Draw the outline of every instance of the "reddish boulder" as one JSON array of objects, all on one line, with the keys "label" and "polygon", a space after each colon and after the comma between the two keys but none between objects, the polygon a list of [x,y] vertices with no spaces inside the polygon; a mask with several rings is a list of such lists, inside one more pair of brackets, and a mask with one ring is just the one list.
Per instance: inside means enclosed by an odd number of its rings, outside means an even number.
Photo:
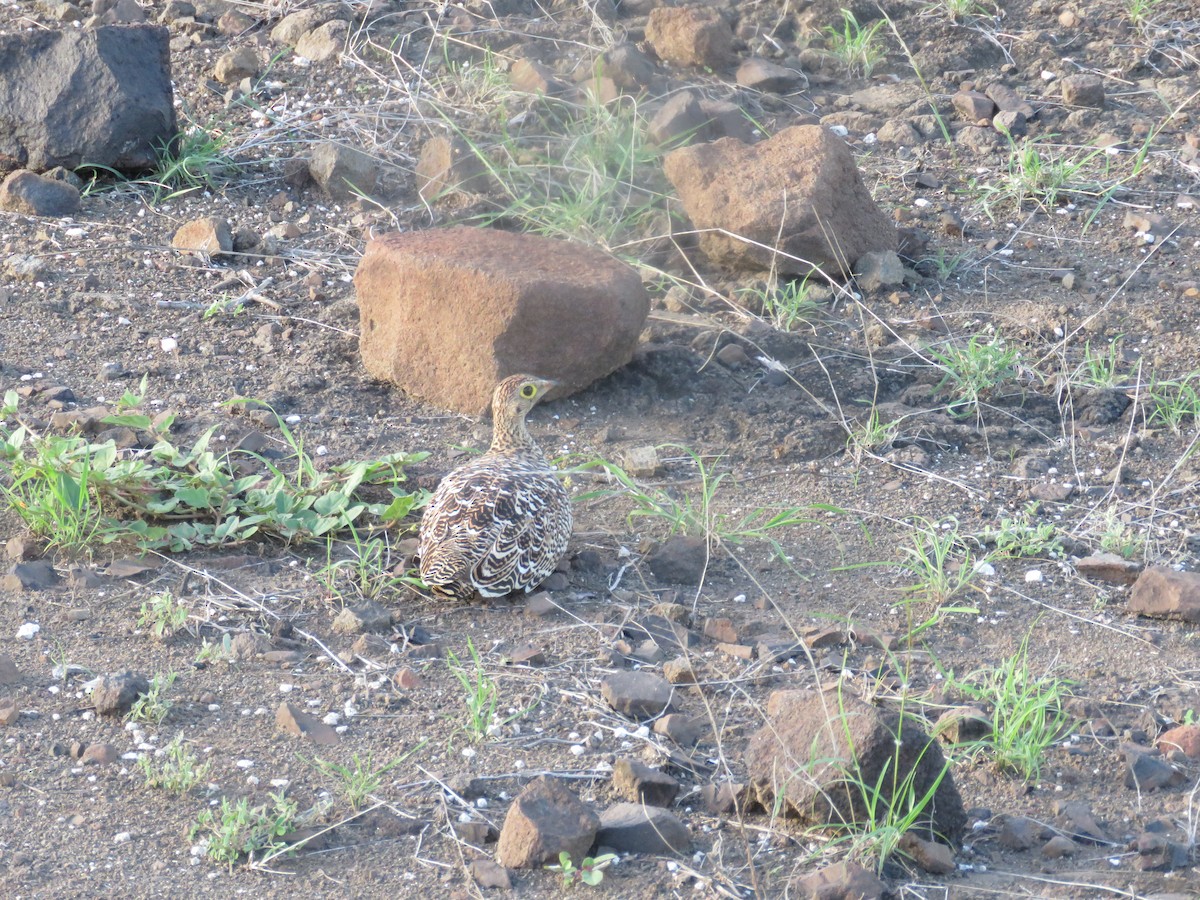
[{"label": "reddish boulder", "polygon": [[737,269],[775,270],[782,275],[805,275],[816,265],[833,274],[850,274],[859,258],[870,251],[895,251],[899,243],[895,226],[874,202],[845,143],[820,125],[805,125],[782,130],[768,140],[751,145],[729,138],[674,150],[664,158],[664,169],[694,226],[702,230],[699,247],[715,263]]},{"label": "reddish boulder", "polygon": [[495,383],[511,374],[526,372],[559,382],[551,397],[572,394],[630,361],[650,306],[638,272],[606,253],[581,245],[537,236],[466,227],[386,235],[370,242],[354,278],[360,310],[360,350],[365,368],[377,378],[393,382],[407,392],[440,406],[477,415],[487,410]]}]

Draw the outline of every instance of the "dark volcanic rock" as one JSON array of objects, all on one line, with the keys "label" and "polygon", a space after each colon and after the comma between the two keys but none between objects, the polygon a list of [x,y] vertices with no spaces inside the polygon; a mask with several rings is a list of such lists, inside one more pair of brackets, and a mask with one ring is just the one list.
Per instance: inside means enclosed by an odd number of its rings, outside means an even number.
[{"label": "dark volcanic rock", "polygon": [[0,35],[0,172],[21,168],[43,171],[60,165],[72,169],[87,163],[133,172],[153,169],[158,159],[158,148],[175,139],[176,133],[167,28],[148,24],[77,30],[32,30]]}]

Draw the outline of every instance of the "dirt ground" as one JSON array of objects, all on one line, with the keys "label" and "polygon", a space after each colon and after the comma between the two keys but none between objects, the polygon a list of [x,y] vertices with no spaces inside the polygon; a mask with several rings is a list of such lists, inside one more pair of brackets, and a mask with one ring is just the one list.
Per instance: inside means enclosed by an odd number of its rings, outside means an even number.
[{"label": "dirt ground", "polygon": [[[1196,626],[1128,614],[1128,587],[1082,578],[1073,562],[1112,549],[1139,563],[1194,567],[1199,530],[1195,414],[1172,425],[1154,414],[1153,389],[1200,376],[1199,16],[1191,1],[983,4],[957,19],[939,3],[891,2],[879,38],[886,53],[867,79],[828,57],[824,26],[842,26],[837,3],[718,3],[733,24],[739,54],[800,61],[808,83],[785,97],[738,89],[729,73],[671,70],[671,79],[744,104],[768,134],[808,114],[843,128],[876,201],[919,239],[905,286],[869,294],[819,288],[802,322],[782,331],[745,294],[760,278],[712,270],[665,239],[610,249],[678,279],[650,278],[654,308],[633,362],[582,392],[533,411],[530,431],[563,468],[657,444],[663,466],[643,483],[695,504],[715,473],[708,563],[699,586],[660,583],[645,558],[671,529],[661,517],[628,518],[629,498],[580,498],[565,583],[549,592],[560,609],[537,615],[520,599],[473,606],[442,605],[406,588],[330,576],[330,563],[363,551],[345,532],[329,543],[265,541],[144,558],[144,572],[107,568],[135,551],[96,543],[90,556],[49,555],[64,581],[50,590],[0,590],[0,648],[18,670],[3,689],[20,711],[0,732],[0,884],[6,897],[482,896],[468,863],[496,848],[454,831],[465,820],[501,826],[510,801],[533,774],[557,773],[598,809],[612,801],[611,764],[626,755],[666,767],[684,785],[674,809],[692,831],[691,856],[621,858],[595,892],[621,896],[799,896],[799,878],[844,854],[847,846],[760,811],[715,815],[700,801],[703,784],[746,780],[742,753],[772,691],[837,679],[871,696],[926,703],[930,720],[956,699],[945,679],[1011,660],[1027,644],[1030,671],[1067,681],[1072,730],[1048,749],[1039,777],[1028,781],[963,753],[951,770],[973,823],[948,876],[890,863],[882,873],[897,897],[1197,897],[1198,762],[1178,759],[1183,783],[1147,794],[1126,786],[1123,742],[1147,743],[1200,708]],[[647,3],[631,4],[610,21],[579,4],[475,3],[469,8],[387,1],[338,7],[354,23],[343,55],[303,64],[265,37],[289,5],[233,3],[252,25],[232,34],[190,25],[171,55],[181,119],[221,137],[232,164],[207,187],[164,198],[147,184],[94,184],[72,222],[0,214],[0,256],[35,254],[45,264],[36,281],[0,281],[0,387],[22,392],[22,419],[50,431],[53,412],[114,405],[145,378],[145,412],[176,414],[170,441],[184,448],[215,424],[214,448],[233,448],[245,439],[285,460],[290,449],[275,421],[227,401],[250,397],[274,408],[321,466],[398,451],[430,453],[407,473],[423,489],[488,438],[488,423],[434,409],[366,376],[358,359],[353,272],[369,234],[460,222],[487,206],[477,199],[423,204],[412,173],[423,142],[441,129],[434,101],[465,131],[517,113],[529,100],[445,94],[445,80],[486,58],[501,71],[526,54],[557,64],[563,77],[621,37],[642,41]],[[820,628],[894,636],[931,623],[893,655],[856,639],[781,663],[735,657],[704,636],[687,651],[702,687],[675,692],[680,710],[705,722],[706,736],[690,751],[612,711],[599,694],[603,675],[635,665],[660,671],[623,629],[665,601],[686,606],[699,634],[707,618],[727,618],[744,641]],[[1008,143],[965,141],[949,95],[1000,79],[1039,108],[1025,141],[1069,169],[1056,196],[1004,193],[1016,181]],[[221,796],[261,804],[281,788],[296,802],[304,845],[263,865],[210,862],[190,828]],[[337,203],[284,175],[317,140],[342,140],[368,149],[383,171],[377,200]],[[924,530],[952,532],[986,565],[945,605],[905,602],[917,577],[901,565]],[[170,248],[181,224],[210,214],[257,233],[293,224],[276,257],[195,262]],[[1004,815],[1053,824],[1065,801],[1084,802],[1107,835],[1057,859],[997,841]],[[1016,349],[1011,376],[974,407],[955,406],[938,359],[976,337]],[[121,671],[176,675],[160,724],[96,715],[85,684]],[[136,760],[180,737],[211,768],[200,786],[182,796],[148,786]],[[275,56],[250,105],[229,104],[211,72],[219,55],[241,45]],[[473,670],[471,646],[499,691],[498,725],[479,738],[466,729],[465,689],[444,650]],[[1019,518],[1049,527],[1062,552],[1004,559],[986,535]],[[397,761],[356,814],[321,758],[339,766]],[[1190,847],[1186,865],[1142,872],[1132,839],[1155,828]],[[333,629],[334,617],[367,597],[395,613],[374,644]],[[163,641],[137,620],[144,603],[166,591],[187,604],[188,623]],[[746,514],[799,507],[806,521],[739,543],[727,528]],[[291,736],[275,724],[284,700],[339,729],[330,746]],[[1101,75],[1108,97],[1103,110],[1065,107],[1059,81],[1078,72]],[[59,26],[40,3],[0,5],[0,30]],[[516,894],[553,897],[562,889],[554,872],[513,872]],[[403,566],[406,536],[395,529],[365,539],[389,566]],[[875,133],[894,120],[928,128],[912,146],[879,141]],[[240,635],[261,635],[243,659],[203,649]],[[947,145],[933,116],[895,98],[930,94],[952,136]],[[1113,385],[1101,386],[1086,363],[1112,350]],[[575,496],[611,487],[580,471],[569,478]],[[116,760],[85,765],[77,751],[108,743]],[[26,532],[11,508],[0,517],[6,539]],[[511,662],[529,643],[544,655],[539,666]],[[197,20],[217,21],[225,6],[198,4]],[[852,3],[862,24],[879,19],[872,5]],[[878,443],[863,437],[872,422],[892,428]]]}]

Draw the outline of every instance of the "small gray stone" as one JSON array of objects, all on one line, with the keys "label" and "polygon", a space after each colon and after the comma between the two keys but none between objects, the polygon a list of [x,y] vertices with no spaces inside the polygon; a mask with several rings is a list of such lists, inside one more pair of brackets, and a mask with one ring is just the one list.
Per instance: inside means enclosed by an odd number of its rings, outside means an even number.
[{"label": "small gray stone", "polygon": [[325,142],[314,148],[309,166],[310,175],[323,191],[336,201],[343,202],[353,200],[360,194],[371,195],[375,190],[379,175],[379,163],[371,156],[359,149],[332,142]]},{"label": "small gray stone", "polygon": [[331,7],[314,7],[295,11],[284,17],[270,32],[270,38],[273,42],[290,46],[295,46],[300,39],[307,33],[323,23],[323,11]]},{"label": "small gray stone", "polygon": [[904,267],[897,253],[889,251],[873,251],[863,254],[855,263],[854,268],[855,280],[861,290],[868,294],[884,289],[894,288],[903,284],[904,276]]},{"label": "small gray stone", "polygon": [[704,538],[676,535],[659,544],[649,555],[646,561],[651,571],[660,582],[675,584],[699,584],[709,560],[707,543]]},{"label": "small gray stone", "polygon": [[1027,120],[1024,114],[1016,110],[1004,110],[997,113],[993,119],[993,125],[999,132],[1016,137],[1025,135],[1027,131]]},{"label": "small gray stone", "polygon": [[1149,617],[1180,619],[1187,622],[1200,623],[1200,573],[1176,571],[1162,566],[1153,566],[1144,570],[1134,584],[1128,604],[1129,612]]},{"label": "small gray stone", "polygon": [[50,217],[62,217],[75,213],[80,208],[80,191],[74,186],[66,182],[39,175],[27,170],[17,170],[8,175],[0,185],[0,208],[27,215]]},{"label": "small gray stone", "polygon": [[336,19],[324,23],[301,37],[296,44],[295,53],[314,62],[322,62],[337,55],[342,51],[349,33],[349,23],[343,20]]},{"label": "small gray stone", "polygon": [[672,686],[664,679],[649,672],[619,672],[604,678],[601,687],[602,695],[612,708],[625,715],[635,719],[649,719],[660,715],[669,709],[672,695]]},{"label": "small gray stone", "polygon": [[802,86],[804,78],[802,73],[758,57],[752,57],[745,60],[739,65],[735,77],[738,84],[751,89],[766,92],[785,94],[796,90]]},{"label": "small gray stone", "polygon": [[1076,572],[1084,578],[1122,585],[1130,585],[1136,582],[1144,567],[1140,561],[1130,560],[1113,553],[1101,552],[1079,559],[1075,564]]},{"label": "small gray stone", "polygon": [[218,59],[214,67],[213,74],[215,79],[222,84],[233,85],[245,78],[252,78],[258,75],[261,63],[257,54],[252,47],[244,46],[225,53]]},{"label": "small gray stone", "polygon": [[233,248],[232,235],[229,225],[225,220],[214,216],[208,216],[187,222],[176,231],[172,239],[172,247],[180,251],[214,257],[231,252]]},{"label": "small gray stone", "polygon": [[344,607],[335,618],[332,627],[334,632],[340,634],[353,634],[383,630],[391,627],[391,612],[378,604],[370,601],[351,607]]},{"label": "small gray stone", "polygon": [[935,841],[926,840],[915,834],[908,832],[902,836],[897,848],[925,871],[937,875],[947,875],[957,870],[952,849],[946,845]]},{"label": "small gray stone", "polygon": [[1104,108],[1106,99],[1103,81],[1099,76],[1090,74],[1076,74],[1064,78],[1061,83],[1063,102],[1070,106],[1098,108]]},{"label": "small gray stone", "polygon": [[296,737],[308,738],[318,745],[327,746],[338,744],[341,738],[333,728],[289,702],[283,701],[276,711],[276,725],[279,730]]},{"label": "small gray stone", "polygon": [[882,900],[888,893],[886,884],[869,871],[854,863],[840,862],[822,868],[799,879],[797,883],[797,896],[825,900]]},{"label": "small gray stone", "polygon": [[482,856],[471,861],[470,868],[472,878],[481,888],[490,889],[511,890],[512,886],[511,878],[507,869],[490,859]]},{"label": "small gray stone", "polygon": [[87,765],[108,765],[114,763],[120,759],[120,752],[115,746],[109,743],[89,744],[80,757],[82,764]]},{"label": "small gray stone", "polygon": [[60,583],[61,579],[55,571],[52,564],[47,560],[43,559],[17,563],[12,566],[3,580],[3,587],[11,591],[34,590],[46,590]]},{"label": "small gray stone", "polygon": [[978,124],[984,120],[989,120],[997,108],[992,99],[981,93],[974,91],[959,91],[951,97],[953,106],[966,121],[972,124]]},{"label": "small gray stone", "polygon": [[149,680],[144,676],[130,671],[127,671],[104,677],[93,690],[91,697],[95,711],[98,715],[121,716],[126,714],[139,697],[149,691]]},{"label": "small gray stone", "polygon": [[1006,816],[999,822],[999,829],[996,840],[999,845],[1007,849],[1021,851],[1030,849],[1036,845],[1042,834],[1042,827],[1031,819],[1021,816]]},{"label": "small gray stone", "polygon": [[653,806],[666,807],[672,803],[679,792],[680,786],[678,781],[664,772],[654,769],[635,759],[623,758],[614,763],[612,783],[615,792],[629,802]]},{"label": "small gray stone", "polygon": [[1164,788],[1177,786],[1185,781],[1187,777],[1184,772],[1174,766],[1151,749],[1132,744],[1124,744],[1121,748],[1125,756],[1126,768],[1124,783],[1126,787],[1145,793]]},{"label": "small gray stone", "polygon": [[1049,840],[1042,848],[1040,852],[1043,857],[1049,859],[1056,859],[1073,856],[1079,849],[1075,842],[1069,838],[1062,835],[1057,835]]},{"label": "small gray stone", "polygon": [[634,803],[618,803],[601,812],[597,843],[618,851],[655,854],[686,852],[690,844],[690,837],[686,825],[677,816],[662,808]]}]

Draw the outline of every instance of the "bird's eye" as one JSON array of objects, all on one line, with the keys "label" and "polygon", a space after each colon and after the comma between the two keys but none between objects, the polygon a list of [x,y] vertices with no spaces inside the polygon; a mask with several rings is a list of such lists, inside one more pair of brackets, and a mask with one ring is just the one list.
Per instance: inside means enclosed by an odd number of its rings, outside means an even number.
[{"label": "bird's eye", "polygon": [[526,399],[531,399],[537,394],[537,386],[527,383],[521,387],[520,392],[521,396]]}]

